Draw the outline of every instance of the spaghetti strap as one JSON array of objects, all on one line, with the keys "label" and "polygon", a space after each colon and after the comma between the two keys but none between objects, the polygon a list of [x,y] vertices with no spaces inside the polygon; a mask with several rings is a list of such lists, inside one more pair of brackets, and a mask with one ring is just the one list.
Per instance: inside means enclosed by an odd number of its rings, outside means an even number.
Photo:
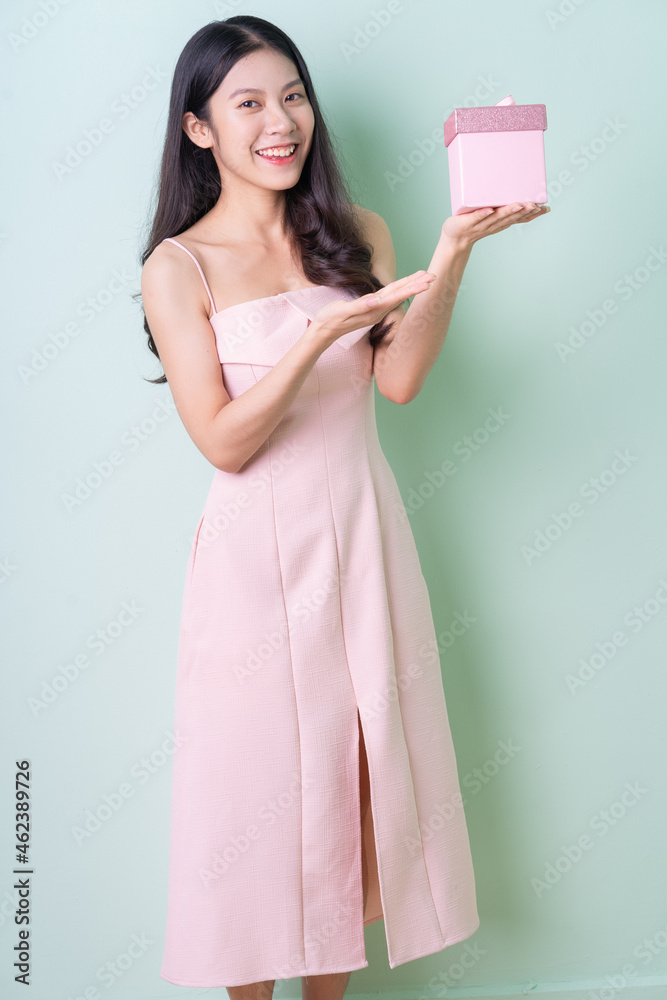
[{"label": "spaghetti strap", "polygon": [[175,239],[170,237],[165,239],[165,241],[169,241],[180,247],[192,258],[200,274],[209,297],[214,315],[217,311],[214,300],[210,289],[201,266],[195,256],[182,244]]}]

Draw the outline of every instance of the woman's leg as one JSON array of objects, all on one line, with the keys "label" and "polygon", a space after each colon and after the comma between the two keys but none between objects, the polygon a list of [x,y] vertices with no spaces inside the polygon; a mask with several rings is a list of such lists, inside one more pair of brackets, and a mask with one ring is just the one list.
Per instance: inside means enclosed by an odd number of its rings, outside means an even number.
[{"label": "woman's leg", "polygon": [[243,985],[226,987],[230,1000],[272,1000],[273,991],[275,980]]},{"label": "woman's leg", "polygon": [[[302,1000],[342,1000],[349,981],[350,972],[333,974],[302,977]],[[358,720],[360,745],[359,750],[359,765],[360,811],[362,826],[367,811],[370,805],[370,793],[368,765],[360,719]],[[365,910],[368,888],[368,867],[365,849],[362,842],[362,883],[363,905]]]},{"label": "woman's leg", "polygon": [[[359,740],[359,772],[360,794],[360,812],[362,831],[370,804],[370,789],[368,764],[361,722],[358,714]],[[368,861],[365,844],[362,837],[361,853],[362,857],[362,881],[363,909],[365,914],[368,891]]]},{"label": "woman's leg", "polygon": [[337,973],[302,977],[302,1000],[342,1000],[351,972]]}]

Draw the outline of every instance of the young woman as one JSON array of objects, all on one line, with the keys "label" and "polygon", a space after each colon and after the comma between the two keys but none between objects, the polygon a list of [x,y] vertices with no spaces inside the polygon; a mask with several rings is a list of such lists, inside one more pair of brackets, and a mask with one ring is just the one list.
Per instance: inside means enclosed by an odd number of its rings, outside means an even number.
[{"label": "young woman", "polygon": [[545,212],[530,202],[446,219],[428,269],[398,279],[390,231],[381,217],[350,202],[307,68],[296,46],[279,28],[260,18],[240,15],[206,25],[188,41],[175,67],[157,206],[143,262],[141,289],[150,349],[160,358],[182,424],[215,470],[186,569],[177,667],[167,926],[161,978],[185,986],[226,987],[232,1000],[270,1000],[275,980],[301,976],[304,1000],[340,1000],[351,971],[365,967],[364,926],[383,917],[391,968],[469,938],[479,926],[474,877],[428,592],[396,481],[380,447],[374,414],[374,386],[396,404],[414,400],[442,348],[465,264],[475,241]]}]

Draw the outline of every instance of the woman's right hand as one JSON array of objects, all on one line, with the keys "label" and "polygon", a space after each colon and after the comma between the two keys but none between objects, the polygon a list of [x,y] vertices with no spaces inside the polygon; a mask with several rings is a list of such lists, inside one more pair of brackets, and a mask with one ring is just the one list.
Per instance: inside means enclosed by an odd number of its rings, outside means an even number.
[{"label": "woman's right hand", "polygon": [[316,335],[328,347],[343,335],[362,327],[374,325],[382,320],[385,316],[408,298],[427,289],[436,276],[424,270],[420,270],[408,276],[389,283],[377,292],[368,293],[354,299],[337,299],[322,307],[315,315],[309,328],[309,332]]}]

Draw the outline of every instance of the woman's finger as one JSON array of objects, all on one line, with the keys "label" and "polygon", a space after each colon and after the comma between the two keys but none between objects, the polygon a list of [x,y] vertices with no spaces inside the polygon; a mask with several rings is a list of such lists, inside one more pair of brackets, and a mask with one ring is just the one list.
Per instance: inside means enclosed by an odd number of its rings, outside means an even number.
[{"label": "woman's finger", "polygon": [[538,210],[530,213],[525,217],[519,220],[520,223],[524,223],[529,222],[541,215],[546,214],[550,209],[546,206],[538,206]]},{"label": "woman's finger", "polygon": [[486,235],[505,230],[511,225],[528,221],[540,214],[545,214],[539,211],[540,207],[531,202],[518,206],[515,203],[499,207],[496,211],[494,215],[488,217],[487,230]]},{"label": "woman's finger", "polygon": [[363,325],[374,324],[382,320],[385,316],[410,297],[428,289],[436,276],[425,277],[429,272],[421,271],[402,279],[398,279],[375,292],[368,293],[351,300],[338,300],[322,307],[315,318],[321,326],[326,336],[330,337],[332,342],[342,335]]},{"label": "woman's finger", "polygon": [[398,304],[419,291],[427,289],[436,277],[422,271],[387,285],[375,292],[368,293],[355,301],[363,303],[369,308],[392,306]]},{"label": "woman's finger", "polygon": [[422,269],[402,278],[396,280],[385,285],[380,291],[383,293],[393,294],[395,291],[403,289],[405,286],[420,280],[428,280],[427,275],[430,273]]}]

